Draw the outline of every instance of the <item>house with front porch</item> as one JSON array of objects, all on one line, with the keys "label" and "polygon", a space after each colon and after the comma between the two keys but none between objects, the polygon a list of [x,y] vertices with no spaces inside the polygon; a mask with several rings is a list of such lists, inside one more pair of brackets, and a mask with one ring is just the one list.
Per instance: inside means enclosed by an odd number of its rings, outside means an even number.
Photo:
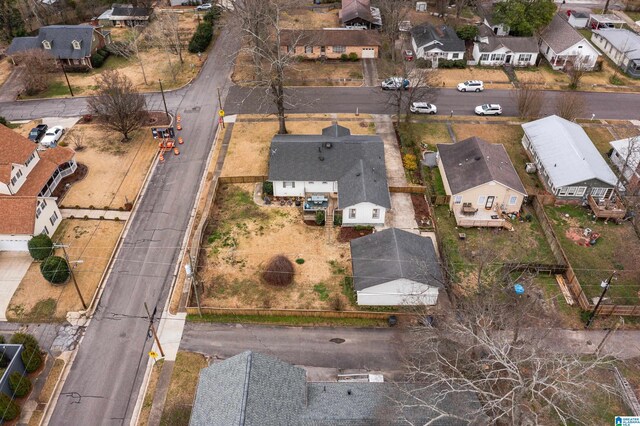
[{"label": "house with front porch", "polygon": [[549,25],[541,32],[539,39],[539,51],[548,61],[554,70],[564,70],[566,65],[573,66],[577,64],[585,71],[590,71],[595,68],[600,55],[596,48],[591,45],[569,22],[558,14],[556,14]]},{"label": "house with front porch", "polygon": [[590,195],[594,200],[608,200],[614,195],[617,178],[593,143],[580,125],[557,116],[552,115],[522,125],[524,132],[522,143],[530,158],[535,165],[541,179],[549,192],[555,195],[557,200],[579,202],[587,201]]},{"label": "house with front porch", "polygon": [[608,29],[593,30],[591,41],[624,72],[633,77],[640,78],[640,35],[626,29]]},{"label": "house with front porch", "polygon": [[441,25],[435,26],[428,23],[415,26],[410,30],[412,47],[416,57],[432,61],[432,66],[437,69],[437,64],[439,59],[450,60],[460,60],[464,59],[465,49],[465,42],[459,38],[453,28],[445,25]]},{"label": "house with front porch", "polygon": [[313,213],[318,210],[323,210],[328,224],[335,213],[342,214],[342,226],[370,225],[375,226],[384,226],[386,212],[391,206],[386,174],[383,140],[377,135],[351,135],[349,128],[335,124],[324,129],[321,135],[275,135],[270,144],[268,181],[273,182],[273,194],[275,198],[282,197],[301,199],[304,213]]},{"label": "house with front porch", "polygon": [[0,125],[0,210],[2,217],[0,224],[0,251],[27,251],[27,242],[34,235],[42,233],[52,236],[62,220],[55,198],[51,196],[62,178],[74,173],[77,168],[74,151],[64,147],[50,148],[44,151],[36,151],[36,144],[4,126]]},{"label": "house with front porch", "polygon": [[527,194],[525,189],[503,145],[499,144],[492,144],[477,137],[471,137],[454,144],[438,144],[438,167],[441,174],[446,193],[450,196],[449,208],[453,212],[457,225],[463,227],[510,227],[510,223],[504,219],[503,214],[518,213]]},{"label": "house with front porch", "polygon": [[539,51],[536,39],[533,37],[516,37],[508,36],[498,37],[494,33],[487,25],[481,24],[473,48],[473,61],[476,65],[487,66],[497,66],[510,65],[518,67],[522,67],[535,66]]}]

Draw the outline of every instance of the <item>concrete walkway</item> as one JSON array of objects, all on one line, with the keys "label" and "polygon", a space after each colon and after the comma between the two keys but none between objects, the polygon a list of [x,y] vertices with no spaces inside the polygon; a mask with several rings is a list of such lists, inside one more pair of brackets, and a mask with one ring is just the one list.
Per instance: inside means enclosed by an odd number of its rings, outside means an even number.
[{"label": "concrete walkway", "polygon": [[115,210],[111,210],[81,209],[61,209],[62,217],[66,219],[72,216],[75,218],[84,218],[86,215],[89,219],[108,220],[117,220],[115,219],[127,221],[129,218],[132,212]]},{"label": "concrete walkway", "polygon": [[376,128],[376,134],[381,137],[384,143],[385,161],[388,184],[390,186],[406,186],[407,182],[404,169],[400,150],[393,126],[392,118],[388,115],[374,115],[373,117]]},{"label": "concrete walkway", "polygon": [[0,102],[12,102],[16,100],[17,96],[23,89],[22,81],[21,80],[21,76],[24,71],[23,67],[15,67],[10,76],[0,88]]},{"label": "concrete walkway", "polygon": [[6,311],[13,295],[30,266],[33,260],[28,252],[0,252],[0,321],[7,321],[6,315]]}]

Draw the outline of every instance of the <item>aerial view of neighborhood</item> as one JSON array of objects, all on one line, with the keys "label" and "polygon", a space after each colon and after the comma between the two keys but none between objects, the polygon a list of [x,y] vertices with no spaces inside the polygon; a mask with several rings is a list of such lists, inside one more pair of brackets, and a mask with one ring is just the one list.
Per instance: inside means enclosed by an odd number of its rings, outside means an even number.
[{"label": "aerial view of neighborhood", "polygon": [[640,425],[640,0],[122,0],[0,0],[0,424],[28,426],[331,426]]}]

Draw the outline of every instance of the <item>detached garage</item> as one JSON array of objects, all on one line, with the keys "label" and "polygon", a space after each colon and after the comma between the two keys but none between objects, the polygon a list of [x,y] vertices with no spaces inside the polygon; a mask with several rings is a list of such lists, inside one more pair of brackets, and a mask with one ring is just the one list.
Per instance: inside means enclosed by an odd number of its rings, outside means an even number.
[{"label": "detached garage", "polygon": [[358,305],[394,306],[401,305],[436,305],[440,288],[443,288],[443,276],[432,239],[395,228],[390,228],[367,236],[351,240],[351,250],[354,285]]}]

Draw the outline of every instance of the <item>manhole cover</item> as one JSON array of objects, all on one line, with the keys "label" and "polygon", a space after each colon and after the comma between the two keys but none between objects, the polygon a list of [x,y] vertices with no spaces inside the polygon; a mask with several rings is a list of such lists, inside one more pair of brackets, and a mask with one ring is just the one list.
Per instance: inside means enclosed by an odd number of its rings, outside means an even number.
[{"label": "manhole cover", "polygon": [[337,343],[335,344],[340,344],[345,342],[345,339],[339,338],[333,338],[329,340],[331,341],[329,342]]}]

